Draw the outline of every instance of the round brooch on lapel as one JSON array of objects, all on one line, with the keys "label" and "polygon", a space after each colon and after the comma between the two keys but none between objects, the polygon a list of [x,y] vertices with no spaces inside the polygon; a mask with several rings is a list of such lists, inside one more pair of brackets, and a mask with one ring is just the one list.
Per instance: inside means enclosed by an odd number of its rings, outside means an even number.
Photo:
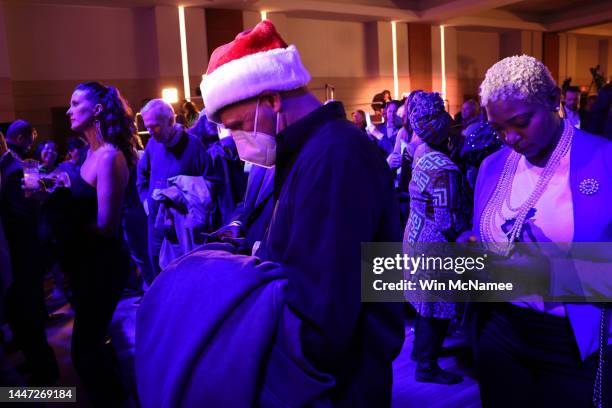
[{"label": "round brooch on lapel", "polygon": [[599,187],[599,182],[596,180],[592,178],[588,178],[583,180],[582,180],[579,185],[579,191],[583,194],[588,195],[592,195],[596,193],[598,191]]}]

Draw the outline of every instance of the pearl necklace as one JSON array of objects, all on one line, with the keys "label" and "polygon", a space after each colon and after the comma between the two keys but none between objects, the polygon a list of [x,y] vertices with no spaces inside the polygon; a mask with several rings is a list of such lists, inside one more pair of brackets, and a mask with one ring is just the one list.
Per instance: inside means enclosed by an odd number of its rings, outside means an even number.
[{"label": "pearl necklace", "polygon": [[[511,229],[507,234],[506,248],[501,251],[509,254],[512,245],[520,234],[528,212],[539,201],[563,158],[570,148],[573,135],[573,127],[563,120],[563,132],[555,148],[538,179],[535,188],[524,203],[519,208],[513,208],[510,204],[513,182],[518,165],[522,155],[514,151],[509,154],[493,194],[483,212],[480,225],[480,233],[485,242],[495,242],[495,238],[496,218],[500,217],[505,220],[516,219]],[[503,217],[503,211],[504,204],[511,213],[510,217]]]}]

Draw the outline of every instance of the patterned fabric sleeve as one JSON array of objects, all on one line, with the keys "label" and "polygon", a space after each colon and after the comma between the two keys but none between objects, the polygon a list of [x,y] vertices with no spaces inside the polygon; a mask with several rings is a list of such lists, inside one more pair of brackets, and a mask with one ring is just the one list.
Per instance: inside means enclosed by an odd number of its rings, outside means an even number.
[{"label": "patterned fabric sleeve", "polygon": [[437,228],[444,236],[448,242],[454,242],[460,233],[468,228],[468,223],[469,215],[466,215],[466,202],[463,179],[461,174],[456,170],[441,168],[436,171],[430,185],[431,203],[433,214],[434,222]]}]

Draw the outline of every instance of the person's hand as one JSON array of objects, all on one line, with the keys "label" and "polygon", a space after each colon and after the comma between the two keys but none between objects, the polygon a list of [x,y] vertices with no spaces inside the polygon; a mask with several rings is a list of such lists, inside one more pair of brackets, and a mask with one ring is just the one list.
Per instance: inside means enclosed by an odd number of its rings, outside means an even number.
[{"label": "person's hand", "polygon": [[205,241],[198,249],[211,250],[222,250],[233,253],[237,253],[250,254],[250,250],[247,246],[247,242],[245,238],[238,237],[236,238],[230,237],[226,235],[224,236],[220,236],[214,235],[215,233],[210,234],[204,234],[202,241]]},{"label": "person's hand", "polygon": [[150,212],[150,210],[149,206],[148,199],[145,199],[142,204],[143,204],[143,208],[146,215],[149,216]]},{"label": "person's hand", "polygon": [[496,270],[500,273],[508,274],[509,277],[513,275],[520,279],[525,279],[530,281],[534,279],[548,279],[550,271],[550,262],[546,256],[537,253],[519,250],[515,250],[509,257],[497,257],[488,253],[489,260],[486,265]]},{"label": "person's hand", "polygon": [[246,239],[244,238],[236,238],[230,237],[224,236],[226,237],[221,237],[220,241],[223,243],[228,243],[232,245],[237,248],[238,251],[245,247],[246,243]]},{"label": "person's hand", "polygon": [[27,188],[22,178],[22,189],[26,198],[37,201],[41,202],[45,201],[50,194],[41,184],[38,189]]},{"label": "person's hand", "polygon": [[235,223],[231,223],[222,227],[216,231],[210,234],[212,238],[218,241],[225,242],[232,242],[232,240],[236,240],[243,237],[242,230],[241,226]]},{"label": "person's hand", "polygon": [[505,257],[489,253],[487,258],[486,264],[487,270],[495,282],[512,282],[517,287],[519,296],[531,294],[536,294],[544,296],[548,295],[548,290],[550,286],[550,261],[548,257],[540,251],[526,245],[519,245],[514,247],[509,256]]},{"label": "person's hand", "polygon": [[402,158],[400,154],[396,153],[391,153],[387,159],[387,161],[389,165],[392,169],[396,169],[400,167],[401,166]]},{"label": "person's hand", "polygon": [[475,235],[473,231],[468,230],[463,232],[458,236],[458,237],[455,242],[460,243],[474,243],[479,242],[479,238]]},{"label": "person's hand", "polygon": [[367,133],[371,135],[377,139],[380,140],[382,139],[384,135],[376,128],[376,125],[372,124],[366,127],[366,129]]},{"label": "person's hand", "polygon": [[455,242],[456,245],[451,246],[451,248],[455,248],[458,252],[456,256],[464,256],[468,255],[473,256],[481,256],[483,252],[488,252],[486,248],[484,248],[478,237],[474,232],[470,230],[463,231],[456,239]]},{"label": "person's hand", "polygon": [[1,131],[0,134],[0,157],[1,157],[8,151],[8,147],[4,136]]}]

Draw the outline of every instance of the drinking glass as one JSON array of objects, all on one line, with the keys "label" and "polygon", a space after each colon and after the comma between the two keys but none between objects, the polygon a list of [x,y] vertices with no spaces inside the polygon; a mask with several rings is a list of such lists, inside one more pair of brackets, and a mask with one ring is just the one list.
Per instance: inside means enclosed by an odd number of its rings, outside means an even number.
[{"label": "drinking glass", "polygon": [[40,188],[39,181],[39,161],[31,159],[28,159],[23,161],[24,185],[26,189],[36,190]]}]

